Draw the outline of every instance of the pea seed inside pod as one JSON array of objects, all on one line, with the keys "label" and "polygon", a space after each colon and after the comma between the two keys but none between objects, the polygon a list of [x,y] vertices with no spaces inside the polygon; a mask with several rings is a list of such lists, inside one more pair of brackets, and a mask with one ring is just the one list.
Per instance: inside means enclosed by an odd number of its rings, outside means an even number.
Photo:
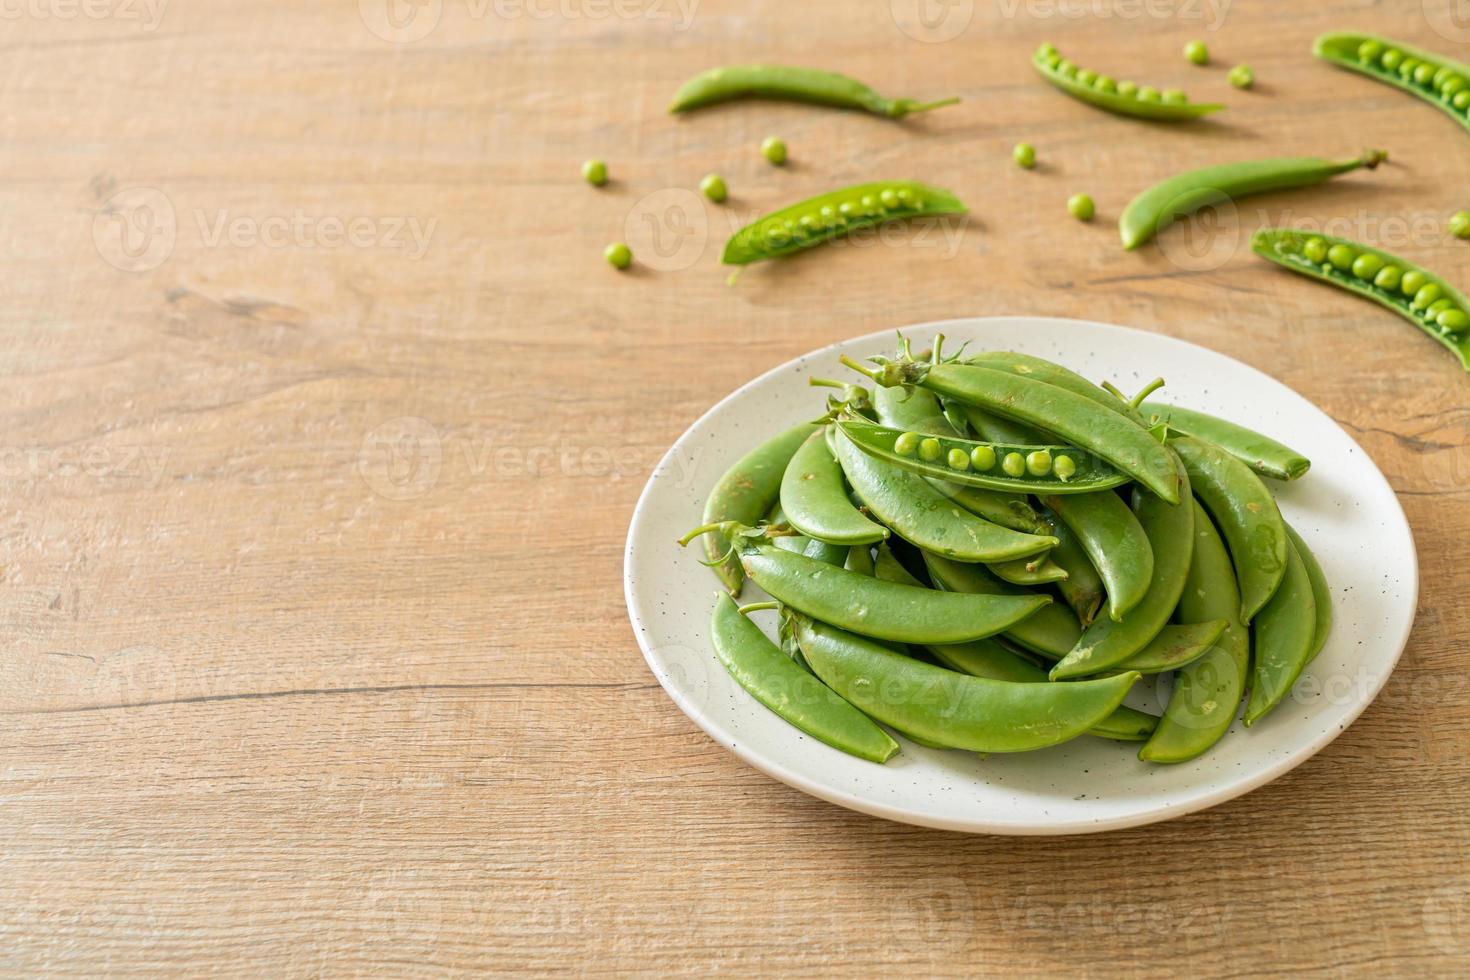
[{"label": "pea seed inside pod", "polygon": [[912,456],[917,451],[921,437],[916,432],[907,431],[900,434],[895,440],[894,447],[895,452],[903,456]]},{"label": "pea seed inside pod", "polygon": [[1129,80],[1122,80],[1117,83],[1117,94],[1126,97],[1132,97],[1136,96],[1139,88],[1136,82]]},{"label": "pea seed inside pod", "polygon": [[932,462],[938,459],[942,453],[942,447],[938,439],[930,437],[924,439],[920,442],[918,452],[921,459],[928,462]]},{"label": "pea seed inside pod", "polygon": [[1429,84],[1433,78],[1436,70],[1435,66],[1425,63],[1420,65],[1414,70],[1413,77],[1416,84],[1423,85]]},{"label": "pea seed inside pod", "polygon": [[1110,76],[1100,75],[1095,81],[1094,86],[1098,91],[1106,93],[1115,93],[1117,90],[1117,84]]},{"label": "pea seed inside pod", "polygon": [[1091,86],[1097,81],[1098,73],[1090,69],[1079,69],[1076,74],[1076,80],[1083,85]]},{"label": "pea seed inside pod", "polygon": [[1460,309],[1450,309],[1440,313],[1436,320],[1438,326],[1452,333],[1458,333],[1470,326],[1470,315]]},{"label": "pea seed inside pod", "polygon": [[1319,264],[1326,260],[1328,248],[1326,241],[1319,237],[1314,237],[1307,240],[1303,246],[1303,255],[1312,262]]},{"label": "pea seed inside pod", "polygon": [[1364,64],[1370,64],[1376,62],[1385,49],[1382,43],[1375,40],[1367,40],[1361,43],[1357,50],[1357,55],[1360,62]]},{"label": "pea seed inside pod", "polygon": [[1028,454],[1026,458],[1026,470],[1033,476],[1043,476],[1051,472],[1053,464],[1052,454],[1046,450],[1037,450]]},{"label": "pea seed inside pod", "polygon": [[1437,320],[1438,314],[1455,307],[1454,301],[1448,298],[1441,298],[1431,303],[1424,311],[1426,318]]},{"label": "pea seed inside pod", "polygon": [[1427,282],[1426,276],[1416,270],[1412,270],[1404,274],[1400,282],[1400,291],[1407,296],[1414,296]]},{"label": "pea seed inside pod", "polygon": [[1327,254],[1328,261],[1333,267],[1345,272],[1351,268],[1356,256],[1352,248],[1342,244],[1336,244],[1330,247]]},{"label": "pea seed inside pod", "polygon": [[1002,469],[1008,476],[1019,478],[1026,474],[1026,460],[1019,452],[1011,452],[1006,454],[1002,462]]},{"label": "pea seed inside pod", "polygon": [[1363,280],[1372,280],[1383,267],[1385,263],[1379,257],[1370,253],[1364,253],[1356,258],[1353,263],[1351,269],[1354,276]]},{"label": "pea seed inside pod", "polygon": [[880,192],[879,198],[884,208],[888,210],[894,210],[898,208],[900,203],[897,193],[891,189],[885,189]]},{"label": "pea seed inside pod", "polygon": [[1076,472],[1076,463],[1070,456],[1062,455],[1056,458],[1053,465],[1053,469],[1058,478],[1064,483],[1072,477]]},{"label": "pea seed inside pod", "polygon": [[1383,68],[1391,71],[1397,69],[1403,60],[1403,53],[1398,50],[1393,48],[1388,48],[1381,56],[1379,63]]},{"label": "pea seed inside pod", "polygon": [[1423,286],[1416,292],[1411,302],[1411,309],[1423,310],[1442,297],[1443,291],[1439,285],[1431,283]]},{"label": "pea seed inside pod", "polygon": [[970,460],[975,469],[981,471],[988,471],[996,464],[996,454],[993,448],[988,446],[977,446],[970,452]]},{"label": "pea seed inside pod", "polygon": [[952,469],[962,471],[968,470],[970,466],[970,456],[962,449],[957,447],[949,450],[947,457],[947,464]]},{"label": "pea seed inside pod", "polygon": [[1176,89],[1171,89],[1163,92],[1161,98],[1164,103],[1171,104],[1186,104],[1188,100],[1187,95],[1184,91]]},{"label": "pea seed inside pod", "polygon": [[1470,89],[1456,92],[1451,102],[1455,108],[1463,110],[1470,107]]},{"label": "pea seed inside pod", "polygon": [[1396,266],[1387,265],[1373,278],[1374,285],[1386,290],[1394,290],[1399,287],[1403,274],[1402,270]]},{"label": "pea seed inside pod", "polygon": [[1152,102],[1156,102],[1160,101],[1160,91],[1151,86],[1141,86],[1137,92],[1137,98],[1141,101]]}]

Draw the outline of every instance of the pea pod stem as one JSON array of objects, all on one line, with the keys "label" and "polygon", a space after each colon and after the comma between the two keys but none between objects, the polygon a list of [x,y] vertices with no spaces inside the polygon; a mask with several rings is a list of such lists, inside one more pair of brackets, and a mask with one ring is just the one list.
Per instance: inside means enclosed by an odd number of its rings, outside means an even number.
[{"label": "pea pod stem", "polygon": [[887,99],[860,81],[832,71],[804,67],[758,64],[740,64],[709,69],[690,79],[681,86],[669,107],[670,113],[678,113],[743,98],[762,98],[860,110],[892,119],[956,104],[961,101],[957,96],[922,103],[909,98]]}]

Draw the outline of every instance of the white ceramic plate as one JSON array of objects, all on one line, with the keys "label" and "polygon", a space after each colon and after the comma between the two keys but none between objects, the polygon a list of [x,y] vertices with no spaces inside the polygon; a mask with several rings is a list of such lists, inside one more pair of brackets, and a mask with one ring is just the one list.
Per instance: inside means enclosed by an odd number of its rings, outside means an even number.
[{"label": "white ceramic plate", "polygon": [[[1166,767],[1138,761],[1137,745],[1085,737],[1041,752],[988,756],[922,748],[901,738],[902,752],[884,766],[856,759],[809,738],[752,699],[724,671],[708,647],[708,626],[717,584],[696,546],[680,550],[675,539],[699,522],[706,494],[729,465],[772,433],[821,413],[825,391],[807,386],[808,377],[858,377],[838,365],[838,357],[892,351],[892,331],[847,340],[778,367],[735,391],[691,426],[658,464],[634,511],[625,552],[625,591],[632,624],[649,666],[675,703],[710,736],[752,765],[786,783],[825,800],[885,818],[951,830],[1012,834],[1064,834],[1099,831],[1169,819],[1231,799],[1278,777],[1322,749],[1362,712],[1386,682],[1409,636],[1418,590],[1417,560],[1410,529],[1391,487],[1361,448],[1325,414],[1279,382],[1226,356],[1165,336],[1092,322],[1030,317],[951,320],[905,328],[917,351],[943,331],[950,351],[966,340],[976,350],[1012,350],[1044,356],[1130,393],[1160,374],[1169,384],[1156,398],[1221,415],[1278,438],[1312,458],[1312,470],[1299,482],[1273,485],[1285,515],[1311,546],[1326,571],[1334,596],[1335,626],[1327,645],[1285,702],[1249,731],[1238,722],[1211,751],[1193,762]],[[1143,679],[1128,703],[1157,712],[1168,681]],[[749,582],[742,601],[765,597]],[[774,613],[755,614],[769,632]]]}]

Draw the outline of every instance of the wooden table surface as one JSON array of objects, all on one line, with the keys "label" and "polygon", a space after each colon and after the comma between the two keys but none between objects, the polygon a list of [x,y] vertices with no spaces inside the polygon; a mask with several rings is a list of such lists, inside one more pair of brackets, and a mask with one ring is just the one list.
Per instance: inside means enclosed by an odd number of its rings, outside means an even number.
[{"label": "wooden table surface", "polygon": [[[428,975],[477,971],[1082,975],[1445,974],[1470,970],[1470,682],[1467,678],[1470,380],[1447,353],[1389,314],[1256,261],[1243,243],[1263,223],[1319,227],[1382,244],[1470,282],[1470,248],[1442,231],[1470,184],[1467,134],[1429,107],[1309,56],[1318,31],[1359,26],[1464,57],[1470,29],[1438,0],[1283,5],[1262,0],[804,0],[428,0],[415,4],[37,0],[5,12],[0,209],[5,244],[0,591],[0,972]],[[940,318],[999,313],[1086,316],[1177,336],[1255,365],[1318,403],[1360,441],[1400,494],[1421,550],[1422,588],[1416,629],[1387,690],[1337,742],[1290,774],[1244,798],[1168,824],[1086,838],[1016,839],[965,836],[887,823],[811,799],[747,767],[686,720],[650,676],[627,622],[620,575],[625,531],[636,497],[659,455],[709,404],[791,356],[854,334]],[[969,220],[813,254],[724,283],[718,247],[751,214],[835,186],[883,176],[920,178],[954,190],[972,206]],[[1393,165],[1309,191],[1253,199],[1131,254],[1117,248],[1113,222],[1132,193],[1169,172],[1220,160],[1298,153],[1351,154],[1367,143],[1392,150]],[[839,67],[894,95],[965,97],[963,105],[904,123],[801,106],[747,103],[676,120],[662,110],[680,80],[715,63],[764,59]],[[1182,129],[1128,122],[1065,99],[1033,76],[1027,55],[1046,39],[1083,64],[1228,101],[1217,123]],[[728,178],[730,205],[705,205],[690,190],[711,169]],[[621,276],[601,261],[603,245],[626,237],[639,262]],[[579,181],[580,160],[606,157],[615,180],[600,191]],[[791,145],[788,167],[766,166],[756,145],[773,132]],[[1080,189],[1097,198],[1098,220],[1079,225],[1063,206]],[[1196,35],[1215,53],[1208,69],[1187,65],[1179,48]],[[1230,90],[1224,73],[1239,61],[1256,68],[1255,91]],[[1036,172],[1009,162],[1019,139],[1038,146]]]}]

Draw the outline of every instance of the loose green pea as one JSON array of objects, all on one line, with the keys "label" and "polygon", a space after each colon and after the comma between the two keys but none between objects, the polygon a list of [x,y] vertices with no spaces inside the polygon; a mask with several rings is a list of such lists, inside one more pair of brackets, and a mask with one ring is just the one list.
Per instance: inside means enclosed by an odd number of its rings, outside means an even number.
[{"label": "loose green pea", "polygon": [[885,189],[880,192],[879,197],[880,201],[885,209],[890,210],[894,210],[898,208],[900,203],[897,193],[892,189]]},{"label": "loose green pea", "polygon": [[1429,84],[1435,75],[1435,66],[1426,63],[1422,63],[1413,71],[1413,79],[1416,84],[1423,85]]},{"label": "loose green pea", "polygon": [[1051,472],[1053,464],[1052,454],[1046,450],[1037,450],[1028,454],[1026,458],[1026,469],[1033,476],[1043,476]]},{"label": "loose green pea", "polygon": [[783,165],[787,158],[787,147],[783,140],[773,136],[769,136],[762,141],[761,148],[761,154],[772,164],[778,166]]},{"label": "loose green pea", "polygon": [[939,441],[935,437],[924,438],[920,443],[918,451],[919,457],[925,461],[932,462],[938,459],[942,452],[942,447]]},{"label": "loose green pea", "polygon": [[1053,465],[1053,469],[1058,478],[1064,483],[1076,473],[1076,463],[1071,457],[1064,455],[1057,457]]},{"label": "loose green pea", "polygon": [[1351,271],[1356,278],[1371,281],[1384,266],[1384,261],[1372,253],[1364,253],[1356,258],[1352,264]]},{"label": "loose green pea", "polygon": [[1452,99],[1452,104],[1455,108],[1463,110],[1470,106],[1470,89],[1466,89],[1455,93]]},{"label": "loose green pea", "polygon": [[968,470],[970,466],[970,456],[962,449],[957,447],[951,449],[947,455],[947,460],[948,466],[952,469],[962,471]]},{"label": "loose green pea", "polygon": [[1133,97],[1137,95],[1139,86],[1131,80],[1122,80],[1117,83],[1117,94],[1124,97]]},{"label": "loose green pea", "polygon": [[1368,40],[1360,44],[1357,53],[1358,58],[1361,63],[1368,64],[1376,61],[1383,52],[1383,47],[1382,43],[1375,40]]},{"label": "loose green pea", "polygon": [[1337,269],[1345,271],[1351,268],[1356,257],[1353,248],[1343,244],[1335,244],[1330,247],[1327,254],[1327,261]]},{"label": "loose green pea", "polygon": [[976,446],[970,453],[971,462],[976,470],[985,471],[990,469],[995,465],[996,457],[994,449],[988,446]]},{"label": "loose green pea", "polygon": [[1228,80],[1231,85],[1240,89],[1248,89],[1252,87],[1255,79],[1253,71],[1248,65],[1242,64],[1232,68],[1228,74]]},{"label": "loose green pea", "polygon": [[1403,59],[1403,53],[1394,48],[1390,48],[1382,54],[1379,64],[1384,68],[1391,71],[1396,69],[1401,63]]},{"label": "loose green pea", "polygon": [[582,166],[582,175],[589,184],[600,187],[605,185],[608,179],[606,163],[600,159],[593,158],[585,161]]},{"label": "loose green pea", "polygon": [[1457,333],[1470,327],[1470,316],[1460,309],[1449,309],[1438,314],[1436,321],[1438,326],[1448,331]]},{"label": "loose green pea", "polygon": [[1460,210],[1453,214],[1449,220],[1448,227],[1451,234],[1455,237],[1461,239],[1470,239],[1470,211]]},{"label": "loose green pea", "polygon": [[1110,94],[1116,92],[1116,83],[1114,79],[1109,76],[1103,75],[1099,75],[1093,87],[1099,91]]},{"label": "loose green pea", "polygon": [[1400,285],[1401,292],[1407,296],[1414,296],[1427,282],[1427,277],[1419,271],[1411,270],[1403,275]]},{"label": "loose green pea", "polygon": [[699,186],[701,191],[706,197],[715,202],[724,202],[728,196],[728,191],[725,181],[717,174],[711,173],[703,177]]},{"label": "loose green pea", "polygon": [[1009,452],[1002,461],[1002,469],[1008,475],[1014,478],[1022,477],[1026,471],[1026,462],[1023,456],[1017,452]]},{"label": "loose green pea", "polygon": [[1067,207],[1072,216],[1081,221],[1090,221],[1095,213],[1095,204],[1089,195],[1078,193],[1068,199]]},{"label": "loose green pea", "polygon": [[1197,65],[1206,65],[1209,61],[1209,54],[1208,49],[1204,42],[1199,40],[1191,40],[1184,46],[1184,56],[1191,63]]},{"label": "loose green pea", "polygon": [[1176,89],[1167,90],[1162,93],[1162,101],[1167,104],[1186,104],[1188,100],[1187,94],[1184,91]]},{"label": "loose green pea", "polygon": [[915,432],[907,431],[900,434],[895,440],[894,449],[897,454],[904,456],[912,456],[917,451],[921,437]]},{"label": "loose green pea", "polygon": [[630,266],[632,259],[632,251],[627,244],[619,242],[608,245],[604,251],[604,256],[607,262],[617,269],[624,270]]},{"label": "loose green pea", "polygon": [[1306,258],[1315,263],[1320,263],[1326,260],[1328,248],[1326,241],[1319,237],[1314,237],[1307,240],[1303,246],[1303,253]]},{"label": "loose green pea", "polygon": [[1084,68],[1077,71],[1075,78],[1079,83],[1088,86],[1092,86],[1098,78],[1098,73],[1093,70]]},{"label": "loose green pea", "polygon": [[1394,290],[1399,287],[1403,274],[1401,269],[1392,265],[1387,265],[1373,278],[1374,285],[1386,290]]},{"label": "loose green pea", "polygon": [[1035,165],[1036,153],[1034,147],[1027,143],[1017,143],[1013,149],[1013,159],[1017,165],[1025,169],[1032,169]]},{"label": "loose green pea", "polygon": [[1149,86],[1141,86],[1137,92],[1137,98],[1141,101],[1152,102],[1156,102],[1160,101],[1160,93],[1156,88]]},{"label": "loose green pea", "polygon": [[1444,291],[1438,284],[1428,283],[1420,288],[1415,294],[1411,302],[1411,308],[1417,310],[1423,310],[1442,297]]}]

